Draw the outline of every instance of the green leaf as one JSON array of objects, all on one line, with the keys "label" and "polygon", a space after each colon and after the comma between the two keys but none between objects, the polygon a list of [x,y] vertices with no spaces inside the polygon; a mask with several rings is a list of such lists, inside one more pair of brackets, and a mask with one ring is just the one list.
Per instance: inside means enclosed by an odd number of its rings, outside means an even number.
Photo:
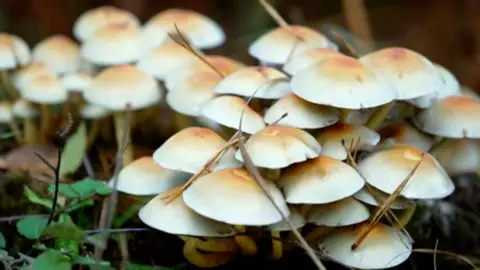
[{"label": "green leaf", "polygon": [[79,242],[83,242],[85,235],[83,231],[74,224],[70,217],[66,214],[68,221],[61,221],[51,224],[46,228],[44,229],[43,234],[57,238]]},{"label": "green leaf", "polygon": [[34,261],[32,265],[32,270],[54,270],[52,269],[59,270],[72,270],[72,265],[69,258],[54,250],[47,250],[40,254]]},{"label": "green leaf", "polygon": [[62,155],[61,159],[60,174],[61,177],[75,172],[81,166],[82,162],[85,152],[87,144],[87,136],[86,127],[84,122],[82,122],[75,133],[69,139],[65,145]]},{"label": "green leaf", "polygon": [[73,264],[83,265],[96,266],[110,267],[110,262],[106,261],[102,261],[104,260],[98,262],[94,259],[96,258],[88,257],[78,256],[73,258]]},{"label": "green leaf", "polygon": [[2,235],[4,234],[0,232],[0,248],[6,248],[6,240],[4,235]]},{"label": "green leaf", "polygon": [[36,239],[40,237],[47,224],[48,220],[45,217],[37,215],[29,215],[17,222],[17,229],[19,233],[28,239]]},{"label": "green leaf", "polygon": [[90,199],[92,198],[85,200],[83,200],[81,201],[73,204],[68,208],[64,211],[69,213],[74,211],[78,209],[84,208],[88,206],[93,206],[95,204],[94,199]]},{"label": "green leaf", "polygon": [[[108,195],[111,191],[110,187],[104,182],[93,179],[88,177],[81,180],[71,184],[59,184],[59,192],[63,195],[70,198],[84,198],[90,196],[94,194],[104,195]],[[53,192],[55,187],[52,183],[48,189],[51,192]]]},{"label": "green leaf", "polygon": [[53,205],[53,200],[41,198],[34,192],[28,187],[26,185],[24,188],[24,193],[29,200],[31,202],[38,205],[41,205],[47,208],[47,209],[51,209]]}]

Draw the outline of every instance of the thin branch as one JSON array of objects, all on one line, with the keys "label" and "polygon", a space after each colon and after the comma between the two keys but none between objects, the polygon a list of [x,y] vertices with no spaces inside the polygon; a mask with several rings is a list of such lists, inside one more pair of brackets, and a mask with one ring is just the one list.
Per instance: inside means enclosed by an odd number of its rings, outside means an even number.
[{"label": "thin branch", "polygon": [[[0,219],[0,223],[3,222],[10,222],[22,219],[30,215],[16,215],[18,216],[2,217]],[[38,215],[41,216],[45,216],[45,217],[49,215]]]},{"label": "thin branch", "polygon": [[267,12],[275,21],[279,26],[284,27],[290,27],[290,26],[286,21],[278,12],[272,5],[265,0],[259,0],[260,3]]}]

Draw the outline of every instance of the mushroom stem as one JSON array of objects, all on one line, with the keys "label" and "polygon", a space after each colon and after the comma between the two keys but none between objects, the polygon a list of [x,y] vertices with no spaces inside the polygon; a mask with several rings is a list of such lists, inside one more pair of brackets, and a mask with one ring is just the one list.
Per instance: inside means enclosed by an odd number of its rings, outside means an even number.
[{"label": "mushroom stem", "polygon": [[183,254],[186,259],[191,263],[198,267],[203,268],[211,268],[226,264],[228,262],[234,257],[235,253],[231,252],[225,252],[209,254],[205,254],[198,251],[196,247],[199,239],[191,238],[185,242],[183,249]]},{"label": "mushroom stem", "polygon": [[416,208],[416,203],[412,203],[408,208],[402,211],[398,218],[398,223],[396,223],[395,227],[400,230],[402,230],[409,222],[413,216],[415,212]]},{"label": "mushroom stem", "polygon": [[[256,255],[258,250],[257,246],[255,242],[250,236],[244,235],[236,235],[234,238],[236,243],[239,245],[241,251],[244,256],[252,256]],[[235,228],[238,232],[242,233],[246,232],[246,230],[245,226],[235,226]]]},{"label": "mushroom stem", "polygon": [[308,233],[306,234],[305,239],[309,244],[314,245],[315,245],[319,238],[320,238],[326,235],[331,232],[334,228],[332,227],[318,226]]},{"label": "mushroom stem", "polygon": [[8,77],[8,72],[7,70],[4,70],[0,71],[0,84],[2,84],[6,86],[6,90],[9,95],[11,98],[11,99],[15,100],[19,98],[19,94],[18,93],[14,88],[11,83]]},{"label": "mushroom stem", "polygon": [[97,137],[97,136],[100,131],[101,127],[101,119],[96,119],[92,121],[92,125],[88,135],[87,142],[86,153],[90,149],[94,142]]},{"label": "mushroom stem", "polygon": [[196,248],[203,251],[210,252],[237,252],[238,250],[238,246],[236,242],[234,241],[233,237],[223,238],[207,238],[204,240],[196,238],[183,236],[179,236],[179,238],[186,242],[190,240],[190,239],[194,239],[198,240],[196,243]]},{"label": "mushroom stem", "polygon": [[366,127],[376,131],[387,117],[389,115],[388,114],[395,104],[395,102],[393,101],[388,103],[381,106],[378,109],[367,122]]},{"label": "mushroom stem", "polygon": [[345,123],[347,121],[350,111],[349,109],[340,109],[340,121],[341,123]]},{"label": "mushroom stem", "polygon": [[281,258],[283,254],[283,244],[281,240],[280,239],[280,232],[278,231],[273,231],[271,232],[272,240],[272,252],[271,257],[273,260],[277,260]]},{"label": "mushroom stem", "polygon": [[[134,159],[133,147],[131,143],[131,136],[130,123],[126,123],[127,114],[131,113],[131,111],[120,111],[114,113],[113,118],[114,116],[114,121],[116,136],[117,146],[119,149],[124,151],[122,161],[124,167],[131,163]],[[124,147],[124,149],[120,148]]]},{"label": "mushroom stem", "polygon": [[190,116],[181,114],[182,113],[174,113],[174,120],[176,128],[177,131],[190,127],[193,125],[193,120]]},{"label": "mushroom stem", "polygon": [[13,120],[8,123],[8,124],[10,128],[14,134],[16,142],[20,145],[24,142],[23,141],[22,137],[21,132],[15,120]]},{"label": "mushroom stem", "polygon": [[112,134],[111,132],[112,128],[111,117],[107,117],[103,119],[99,121],[101,121],[100,127],[100,131],[101,136],[104,140],[109,141],[112,139]]},{"label": "mushroom stem", "polygon": [[40,121],[40,132],[41,140],[45,142],[47,135],[49,131],[51,121],[52,117],[52,113],[50,108],[49,105],[45,104],[40,104],[40,112],[41,116]]},{"label": "mushroom stem", "polygon": [[276,169],[262,168],[258,168],[261,170],[259,170],[262,176],[263,177],[273,182],[277,181],[280,177],[281,173],[281,169]]},{"label": "mushroom stem", "polygon": [[[299,210],[299,211],[302,216],[306,217],[308,211],[311,209],[312,205],[308,204],[303,204],[303,206],[302,204],[298,210]],[[303,228],[298,228],[299,233],[301,233]]]},{"label": "mushroom stem", "polygon": [[25,139],[23,139],[26,145],[32,145],[36,144],[37,140],[37,130],[36,125],[33,118],[26,118],[23,120],[24,138]]}]

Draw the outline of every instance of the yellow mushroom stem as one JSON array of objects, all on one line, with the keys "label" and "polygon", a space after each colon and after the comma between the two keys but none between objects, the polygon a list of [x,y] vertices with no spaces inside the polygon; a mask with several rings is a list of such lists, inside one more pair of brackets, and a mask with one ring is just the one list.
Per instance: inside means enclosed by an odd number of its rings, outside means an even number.
[{"label": "yellow mushroom stem", "polygon": [[349,109],[340,109],[340,121],[341,123],[345,123],[348,118],[350,111]]},{"label": "yellow mushroom stem", "polygon": [[193,118],[187,115],[182,114],[175,111],[174,116],[175,127],[177,131],[187,128],[193,125]]},{"label": "yellow mushroom stem", "polygon": [[35,122],[33,118],[25,118],[23,121],[24,138],[23,140],[26,145],[33,145],[37,143],[37,128]]},{"label": "yellow mushroom stem", "polygon": [[379,107],[377,110],[366,123],[366,127],[376,131],[384,121],[387,117],[392,108],[394,107],[395,103],[396,102],[392,101]]},{"label": "yellow mushroom stem", "polygon": [[305,235],[305,240],[311,245],[317,246],[316,245],[316,241],[317,243],[318,239],[326,235],[332,231],[333,229],[334,231],[334,227],[332,227],[318,226],[311,231]]},{"label": "yellow mushroom stem", "polygon": [[106,141],[111,141],[112,139],[112,135],[113,135],[111,131],[112,129],[112,117],[105,117],[104,119],[100,120],[101,124],[100,125],[100,131],[99,131],[102,138]]},{"label": "yellow mushroom stem", "polygon": [[281,235],[280,231],[273,231],[271,232],[272,240],[272,251],[271,258],[274,260],[276,260],[280,259],[283,255],[283,243],[280,238],[281,236]]},{"label": "yellow mushroom stem", "polygon": [[195,239],[199,241],[196,242],[196,248],[202,251],[211,252],[237,252],[238,250],[238,246],[233,237],[221,238],[215,238],[211,237],[207,238],[204,240],[196,238],[184,236],[179,236],[179,238],[186,242],[191,239]]},{"label": "yellow mushroom stem", "polygon": [[51,109],[48,104],[40,104],[40,138],[43,142],[45,141],[50,129],[52,121],[52,117],[53,117]]},{"label": "yellow mushroom stem", "polygon": [[95,119],[92,121],[92,125],[90,129],[88,134],[86,151],[90,151],[89,150],[95,141],[100,131],[101,127],[102,119]]},{"label": "yellow mushroom stem", "polygon": [[415,107],[411,104],[404,102],[400,103],[399,104],[400,108],[399,109],[399,120],[403,120],[406,118],[414,116],[415,112]]},{"label": "yellow mushroom stem", "polygon": [[222,252],[207,254],[200,252],[197,248],[197,244],[200,240],[193,238],[189,238],[185,243],[183,249],[183,254],[186,259],[191,263],[196,266],[200,268],[212,268],[223,265],[229,262],[235,256],[235,252]]},{"label": "yellow mushroom stem", "polygon": [[[240,248],[241,253],[245,256],[253,256],[257,254],[258,250],[257,245],[253,239],[249,236],[245,235],[237,235],[233,237],[236,243],[237,243]],[[238,232],[242,233],[246,232],[246,228],[243,226],[235,226],[235,228]]]},{"label": "yellow mushroom stem", "polygon": [[114,121],[116,136],[117,148],[124,147],[124,149],[119,149],[124,151],[122,161],[123,166],[127,166],[129,164],[134,160],[134,156],[133,147],[131,141],[131,128],[129,124],[130,123],[126,123],[127,114],[131,114],[131,111],[119,111],[114,113]]},{"label": "yellow mushroom stem", "polygon": [[15,100],[19,98],[19,93],[15,90],[8,77],[8,72],[7,70],[3,70],[1,71],[0,72],[0,84],[4,85],[8,94],[12,100]]},{"label": "yellow mushroom stem", "polygon": [[395,224],[395,227],[400,230],[402,229],[409,223],[413,216],[415,212],[416,208],[416,203],[412,203],[408,208],[402,211],[398,218],[398,223]]},{"label": "yellow mushroom stem", "polygon": [[[307,214],[310,209],[311,209],[312,205],[308,204],[302,204],[299,209],[300,214],[305,217],[306,217]],[[299,228],[298,230],[301,234],[303,228]]]}]

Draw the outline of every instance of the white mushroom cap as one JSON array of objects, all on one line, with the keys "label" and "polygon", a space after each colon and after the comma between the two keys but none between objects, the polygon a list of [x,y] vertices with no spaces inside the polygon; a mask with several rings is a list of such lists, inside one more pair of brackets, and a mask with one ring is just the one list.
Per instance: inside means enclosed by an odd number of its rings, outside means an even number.
[{"label": "white mushroom cap", "polygon": [[60,79],[54,75],[45,74],[33,78],[25,83],[19,90],[22,98],[31,102],[43,104],[57,104],[65,102],[68,98],[68,94],[62,83]]},{"label": "white mushroom cap", "polygon": [[292,57],[284,64],[283,69],[286,73],[290,75],[294,75],[301,70],[313,64],[317,63],[326,58],[332,56],[339,55],[340,53],[332,49],[328,48],[311,48],[295,55]]},{"label": "white mushroom cap", "polygon": [[311,103],[300,98],[293,93],[289,93],[280,99],[267,109],[265,113],[264,120],[267,124],[271,124],[277,121],[286,113],[288,113],[286,117],[285,117],[276,124],[280,125],[290,126],[302,129],[313,129],[322,128],[336,123],[339,119],[339,113],[334,108]]},{"label": "white mushroom cap", "polygon": [[444,67],[438,64],[434,64],[437,69],[445,81],[445,85],[437,91],[427,95],[419,97],[409,101],[409,102],[417,107],[422,108],[428,108],[437,100],[456,95],[460,95],[460,85],[457,79],[452,72],[448,70]]},{"label": "white mushroom cap", "polygon": [[149,226],[158,230],[177,235],[185,235],[205,237],[227,237],[235,234],[234,228],[229,225],[209,219],[196,213],[185,204],[183,198],[180,196],[168,203],[163,199],[166,196],[172,195],[181,190],[180,187],[176,187],[164,192],[150,200],[139,212],[139,217],[142,222]]},{"label": "white mushroom cap", "polygon": [[21,65],[24,65],[29,62],[31,57],[30,50],[27,44],[24,40],[17,36],[2,32],[0,32],[0,70],[6,70],[13,69]]},{"label": "white mushroom cap", "polygon": [[340,160],[346,160],[348,156],[345,147],[342,143],[343,139],[347,148],[351,145],[359,150],[370,150],[380,142],[380,135],[374,131],[364,126],[358,125],[337,123],[322,130],[320,132],[316,137],[319,142],[322,146],[322,155],[328,156]]},{"label": "white mushroom cap", "polygon": [[[165,78],[165,85],[168,90],[173,89],[175,85],[189,76],[195,73],[204,71],[215,72],[212,67],[200,60],[196,59],[185,63],[180,65],[171,71]],[[231,58],[223,57],[225,56],[210,55],[203,57],[220,72],[224,75],[227,75],[239,69],[245,65]]]},{"label": "white mushroom cap", "polygon": [[389,226],[379,223],[374,228],[368,235],[357,249],[353,250],[351,247],[364,232],[369,229],[369,223],[367,222],[354,226],[340,229],[328,235],[318,243],[319,248],[329,257],[335,261],[349,267],[361,269],[381,269],[390,268],[398,265],[407,260],[412,252],[412,244],[405,234]]},{"label": "white mushroom cap", "polygon": [[423,151],[429,151],[433,144],[433,140],[407,123],[395,123],[386,125],[379,130],[382,140],[381,144],[404,144],[411,145]]},{"label": "white mushroom cap", "polygon": [[[226,169],[211,173],[201,177],[190,186],[183,194],[183,198],[186,204],[196,212],[205,217],[235,225],[260,226],[269,225],[282,220],[282,216],[264,193],[254,178],[244,169]],[[265,181],[265,186],[266,190],[283,214],[287,216],[290,214],[288,207],[283,198],[282,194],[272,182]]]},{"label": "white mushroom cap", "polygon": [[89,74],[81,72],[73,72],[75,73],[70,73],[66,74],[62,77],[62,81],[64,85],[65,88],[70,92],[82,92],[87,88],[89,87],[92,82],[93,79]]},{"label": "white mushroom cap", "polygon": [[480,100],[480,97],[477,91],[474,89],[470,87],[465,85],[461,85],[460,88],[460,95],[463,96],[469,97],[475,99]]},{"label": "white mushroom cap", "polygon": [[480,168],[480,143],[478,140],[466,139],[461,139],[459,140],[445,140],[437,147],[432,151],[432,155],[434,156],[450,175],[454,175],[476,173]]},{"label": "white mushroom cap", "polygon": [[[392,194],[408,176],[421,159],[422,152],[416,148],[405,145],[398,145],[391,148],[375,152],[359,162],[358,167],[360,172],[369,184],[386,193]],[[414,199],[436,199],[445,197],[451,194],[455,188],[454,184],[445,171],[436,159],[428,153],[425,153],[424,157],[420,165],[400,193],[403,197]]]},{"label": "white mushroom cap", "polygon": [[15,101],[12,108],[13,115],[16,117],[23,119],[35,118],[35,117],[39,116],[39,110],[30,102],[22,98],[20,98]]},{"label": "white mushroom cap", "polygon": [[105,26],[113,24],[124,24],[139,27],[141,22],[132,14],[125,10],[120,9],[112,6],[100,6],[100,7],[93,9],[87,11],[80,15],[73,25],[73,33],[76,39],[80,40],[82,42],[88,39],[92,35],[99,29]]},{"label": "white mushroom cap", "polygon": [[295,164],[285,169],[277,183],[283,189],[285,196],[287,202],[293,204],[322,204],[329,203],[343,199],[354,194],[364,186],[364,181],[360,175],[350,166],[338,160],[325,156],[320,156],[301,163]]},{"label": "white mushroom cap", "polygon": [[351,197],[349,197],[338,201],[326,204],[314,205],[308,212],[307,217],[307,222],[312,223],[318,226],[338,227],[342,226],[346,226],[356,224],[367,220],[370,216],[370,211],[365,205]]},{"label": "white mushroom cap", "polygon": [[171,71],[180,66],[191,61],[195,61],[197,60],[196,56],[187,49],[170,39],[159,47],[149,53],[142,56],[137,64],[137,67],[159,80],[165,80],[166,77]]},{"label": "white mushroom cap", "polygon": [[[245,148],[255,166],[273,169],[283,168],[295,163],[302,162],[312,158],[318,157],[322,149],[320,144],[308,133],[302,130],[291,127],[273,125],[265,128],[252,135],[245,143]],[[243,162],[243,158],[239,149],[235,155],[236,159]]]},{"label": "white mushroom cap", "polygon": [[[290,213],[288,217],[293,226],[297,229],[305,226],[307,222],[300,212],[293,207],[289,207]],[[285,219],[282,219],[282,220],[276,223],[269,225],[268,228],[269,231],[276,231],[280,232],[285,231],[291,231],[291,229]]]},{"label": "white mushroom cap", "polygon": [[359,58],[361,62],[373,68],[393,85],[397,90],[397,100],[404,100],[411,99],[426,95],[437,91],[445,86],[445,81],[437,68],[427,58],[420,54],[411,50],[403,48],[387,48],[376,51]]},{"label": "white mushroom cap", "polygon": [[[191,174],[166,169],[157,164],[151,157],[142,157],[137,159],[121,170],[118,176],[117,188],[120,192],[140,196],[160,194],[170,189],[184,184],[189,178]],[[109,184],[112,188],[114,179],[110,179]]]},{"label": "white mushroom cap", "polygon": [[81,107],[80,111],[80,115],[85,119],[101,119],[105,117],[110,115],[112,112],[109,110],[105,108],[98,105],[90,104],[86,104]]},{"label": "white mushroom cap", "polygon": [[169,106],[174,110],[182,114],[193,116],[201,116],[203,107],[216,96],[213,89],[222,78],[216,72],[198,72],[188,77],[184,80],[180,82],[170,91],[169,90],[166,96],[166,100]]},{"label": "white mushroom cap", "polygon": [[[377,109],[378,108],[367,108],[369,109],[351,110],[349,111],[347,116],[346,117],[345,122],[346,124],[365,125],[372,116],[376,113]],[[392,108],[391,113],[393,110]]]},{"label": "white mushroom cap", "polygon": [[34,47],[32,53],[32,60],[43,63],[59,74],[78,71],[80,69],[81,63],[80,49],[78,44],[70,38],[64,35],[55,35],[43,40]]},{"label": "white mushroom cap", "polygon": [[[168,169],[181,171],[191,173],[196,173],[202,169],[204,165],[218,153],[228,143],[222,137],[210,129],[198,127],[189,127],[178,132],[172,136],[155,151],[152,158],[161,166]],[[215,168],[217,170],[227,168],[239,167],[243,165],[234,158],[235,150],[230,148],[222,157]]]},{"label": "white mushroom cap", "polygon": [[259,66],[253,66],[241,68],[225,77],[214,89],[215,93],[220,94],[230,94],[248,97],[254,95],[254,98],[265,99],[276,99],[280,98],[286,94],[291,92],[287,76],[283,73],[274,68]]},{"label": "white mushroom cap", "polygon": [[143,48],[140,29],[138,27],[127,24],[110,24],[99,29],[88,38],[81,46],[81,55],[90,62],[99,65],[114,65],[127,64],[133,62],[138,61],[142,55]]},{"label": "white mushroom cap", "polygon": [[85,100],[89,103],[98,105],[114,111],[123,111],[128,104],[132,109],[141,109],[152,105],[160,101],[161,97],[161,90],[155,80],[144,72],[133,66],[129,65],[122,65],[106,69],[96,76],[89,87],[84,90],[83,95]]},{"label": "white mushroom cap", "polygon": [[294,55],[311,48],[333,48],[333,44],[322,34],[308,27],[297,25],[292,25],[289,27],[278,27],[268,32],[261,36],[250,45],[248,51],[251,56],[264,62],[275,64],[284,64],[290,55]]},{"label": "white mushroom cap", "polygon": [[14,73],[14,75],[12,79],[12,83],[17,89],[21,89],[22,88],[30,81],[36,77],[42,76],[43,75],[56,76],[54,72],[44,64],[35,62],[33,62],[23,67]]},{"label": "white mushroom cap", "polygon": [[298,72],[294,75],[291,81],[292,92],[304,99],[313,103],[348,109],[359,109],[375,107],[385,104],[393,100],[396,96],[396,90],[380,77],[373,71],[356,59],[341,55],[329,57]]},{"label": "white mushroom cap", "polygon": [[480,100],[473,99],[468,97],[460,96],[453,96],[438,101],[429,108],[418,115],[415,122],[416,125],[425,132],[439,136],[450,138],[480,138],[480,121],[478,121],[480,116]]},{"label": "white mushroom cap", "polygon": [[243,98],[235,96],[224,96],[217,97],[205,104],[202,109],[202,115],[220,124],[237,130],[240,125],[240,121],[243,111],[243,117],[241,129],[244,133],[252,134],[264,128],[265,124],[262,116],[249,107]]},{"label": "white mushroom cap", "polygon": [[11,122],[14,118],[12,111],[12,105],[10,102],[6,101],[0,101],[0,123],[5,124],[7,124]]},{"label": "white mushroom cap", "polygon": [[[379,206],[379,204],[373,195],[369,192],[367,187],[365,187],[353,195],[354,198],[364,203],[375,206]],[[396,210],[409,208],[414,202],[401,196],[397,196],[396,198],[390,206],[390,208]],[[386,201],[390,195],[378,190],[373,187],[369,188],[373,189],[377,198],[381,200],[382,203],[386,202]]]},{"label": "white mushroom cap", "polygon": [[150,45],[150,47],[154,47],[163,42],[168,37],[168,33],[176,33],[175,24],[176,24],[181,33],[188,39],[192,46],[201,49],[207,49],[217,47],[224,43],[226,37],[224,32],[220,25],[210,18],[193,10],[174,8],[170,8],[157,14],[147,21],[143,29],[143,34],[145,38]]}]

